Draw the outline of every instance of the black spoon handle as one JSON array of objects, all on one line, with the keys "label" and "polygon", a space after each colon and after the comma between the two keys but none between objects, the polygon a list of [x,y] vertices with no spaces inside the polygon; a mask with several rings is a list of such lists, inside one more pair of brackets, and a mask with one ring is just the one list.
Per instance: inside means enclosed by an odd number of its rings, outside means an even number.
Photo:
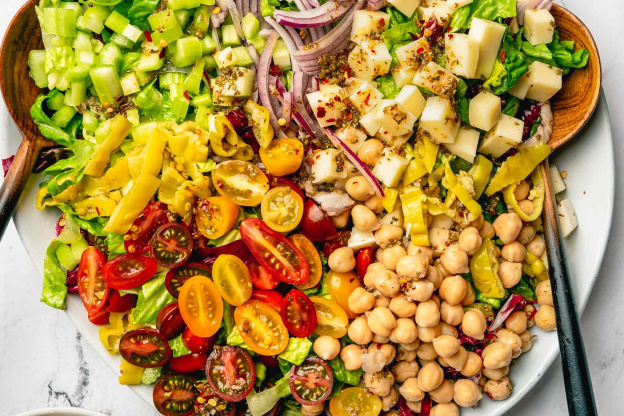
[{"label": "black spoon handle", "polygon": [[549,165],[547,160],[541,165],[545,186],[545,196],[543,218],[544,232],[546,242],[553,299],[556,312],[557,333],[559,342],[569,415],[582,416],[597,415],[597,410],[578,316],[562,239],[559,228],[555,197],[549,177]]}]

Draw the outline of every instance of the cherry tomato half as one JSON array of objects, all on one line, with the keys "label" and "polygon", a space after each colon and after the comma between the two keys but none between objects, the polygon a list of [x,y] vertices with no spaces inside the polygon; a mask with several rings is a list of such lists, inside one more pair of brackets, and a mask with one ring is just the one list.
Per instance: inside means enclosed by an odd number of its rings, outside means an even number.
[{"label": "cherry tomato half", "polygon": [[109,312],[122,313],[128,312],[134,305],[137,295],[130,293],[122,296],[119,292],[115,290],[111,290],[108,303],[107,309]]},{"label": "cherry tomato half", "polygon": [[269,185],[267,177],[259,168],[252,164],[244,161],[234,160],[228,160],[217,165],[212,174],[212,181],[218,193],[223,196],[242,206],[255,206],[261,203],[263,197],[269,189]]},{"label": "cherry tomato half", "polygon": [[168,268],[173,268],[178,267],[185,263],[190,256],[193,249],[193,239],[187,227],[183,224],[171,222],[158,228],[152,237],[149,248],[151,256],[161,267]]},{"label": "cherry tomato half", "polygon": [[304,209],[304,213],[300,224],[301,232],[313,241],[327,241],[339,237],[335,227],[322,209],[312,200],[308,199],[305,204]]},{"label": "cherry tomato half", "polygon": [[250,218],[243,221],[240,226],[241,237],[261,266],[266,268],[275,278],[290,284],[301,284],[307,282],[309,275],[308,265],[305,258],[292,242],[277,232],[270,229],[262,220],[255,218]]},{"label": "cherry tomato half", "polygon": [[296,234],[289,237],[293,243],[302,253],[308,265],[309,273],[308,281],[300,285],[295,285],[298,289],[302,290],[311,288],[317,285],[320,281],[323,273],[321,260],[317,250],[313,243],[308,238],[301,234]]},{"label": "cherry tomato half", "polygon": [[223,316],[223,302],[217,287],[212,280],[204,276],[195,276],[186,281],[180,291],[178,303],[184,321],[194,334],[201,337],[211,337],[219,330]]},{"label": "cherry tomato half", "polygon": [[243,340],[251,350],[262,355],[273,355],[281,353],[287,346],[289,338],[287,329],[284,325],[280,316],[277,312],[268,305],[260,301],[254,300],[250,300],[242,305],[237,307],[234,312],[234,318],[238,329]]},{"label": "cherry tomato half", "polygon": [[363,286],[354,272],[340,273],[329,271],[326,278],[327,285],[330,296],[346,313],[349,318],[354,319],[360,315],[350,310],[348,306],[348,298],[355,289]]},{"label": "cherry tomato half", "polygon": [[188,373],[205,370],[205,366],[207,361],[207,357],[206,354],[198,353],[192,353],[176,357],[172,357],[169,363],[169,367],[172,371],[180,373]]},{"label": "cherry tomato half", "polygon": [[348,317],[345,311],[336,303],[328,299],[320,297],[311,297],[310,299],[313,303],[316,311],[318,324],[314,332],[320,335],[327,335],[335,338],[339,338],[343,336],[347,333],[348,321]]},{"label": "cherry tomato half", "polygon": [[178,302],[172,302],[161,309],[157,316],[156,327],[160,334],[164,337],[169,340],[173,339],[180,335],[186,326],[179,309]]},{"label": "cherry tomato half", "polygon": [[273,139],[267,148],[261,148],[259,152],[262,162],[269,173],[278,176],[288,175],[296,172],[299,168],[303,160],[304,150],[302,142],[296,139],[289,138]]},{"label": "cherry tomato half", "polygon": [[197,211],[195,219],[198,229],[203,236],[210,239],[217,239],[224,235],[235,226],[239,215],[239,206],[227,198],[221,197],[213,197],[200,201],[197,205]]},{"label": "cherry tomato half", "polygon": [[356,270],[357,274],[361,281],[363,281],[367,268],[371,264],[375,261],[375,253],[372,247],[365,247],[358,252],[356,258]]},{"label": "cherry tomato half", "polygon": [[102,275],[102,269],[106,261],[102,253],[92,246],[86,249],[82,254],[78,272],[78,290],[82,301],[89,314],[94,316],[103,309],[109,297],[110,290]]},{"label": "cherry tomato half", "polygon": [[268,290],[273,289],[278,286],[281,281],[273,276],[266,267],[261,267],[254,259],[254,261],[247,263],[252,283],[255,288]]},{"label": "cherry tomato half", "polygon": [[200,275],[201,276],[211,277],[211,268],[200,263],[187,263],[179,267],[171,270],[166,274],[165,285],[168,291],[174,298],[178,298],[180,290],[185,282],[192,277]]},{"label": "cherry tomato half", "polygon": [[343,230],[338,233],[338,238],[330,241],[325,242],[323,246],[323,253],[327,259],[336,249],[343,247],[347,247],[349,238],[350,238],[351,232],[347,230]]},{"label": "cherry tomato half", "polygon": [[163,376],[159,379],[154,387],[153,394],[153,401],[156,408],[160,413],[166,416],[192,416],[195,412],[195,403],[199,392],[195,386],[195,379],[179,374],[168,374]]},{"label": "cherry tomato half", "polygon": [[286,186],[272,189],[265,195],[262,201],[261,208],[262,217],[266,224],[272,229],[279,232],[287,232],[291,231],[298,226],[303,215],[303,199],[294,191],[290,187]]},{"label": "cherry tomato half", "polygon": [[109,324],[110,311],[103,309],[92,315],[92,314],[87,315],[90,321],[90,322],[96,325],[105,325]]},{"label": "cherry tomato half", "polygon": [[305,293],[293,288],[283,299],[281,307],[281,317],[289,333],[300,338],[306,338],[313,333],[317,325],[317,318],[314,305]]},{"label": "cherry tomato half", "polygon": [[129,231],[124,238],[124,245],[127,252],[135,254],[143,254],[149,250],[149,243],[155,231],[162,225],[169,222],[166,205],[161,202],[154,202],[147,206],[134,222]]},{"label": "cherry tomato half", "polygon": [[279,313],[281,312],[281,305],[283,300],[283,296],[279,292],[271,290],[254,289],[252,293],[251,299],[257,300],[262,302],[268,305]]},{"label": "cherry tomato half", "polygon": [[166,339],[154,329],[150,328],[142,328],[127,332],[120,338],[119,349],[120,355],[131,364],[144,368],[154,368],[163,366],[171,357],[172,351]]},{"label": "cherry tomato half", "polygon": [[333,385],[333,374],[328,364],[320,358],[316,357],[307,357],[301,365],[292,367],[290,373],[289,380],[291,392],[296,401],[304,405],[311,406],[324,402],[328,398],[331,393]]},{"label": "cherry tomato half", "polygon": [[253,388],[256,376],[253,362],[249,354],[243,348],[228,345],[224,347],[216,346],[208,358],[206,365],[206,374],[208,382],[210,386],[216,395],[230,402],[237,402],[243,400],[250,392]]},{"label": "cherry tomato half", "polygon": [[351,416],[355,414],[359,416],[378,416],[382,407],[381,399],[377,396],[369,393],[368,391],[361,387],[350,387],[341,391],[339,396],[331,399],[329,407],[332,416]]},{"label": "cherry tomato half", "polygon": [[196,399],[195,408],[196,415],[227,416],[234,416],[236,410],[234,404],[216,395],[212,390],[207,382],[202,382],[205,383],[200,386],[200,393]]},{"label": "cherry tomato half", "polygon": [[273,189],[279,187],[287,186],[294,190],[305,202],[305,196],[300,186],[288,178],[283,176],[275,176],[270,174],[266,174],[269,181],[270,189]]},{"label": "cherry tomato half", "polygon": [[223,299],[231,305],[238,306],[245,302],[251,297],[252,289],[252,284],[250,274],[248,268],[242,260],[234,255],[222,254],[216,259],[212,270],[213,280]]},{"label": "cherry tomato half", "polygon": [[104,266],[102,272],[103,277],[108,286],[114,289],[119,290],[131,289],[141,285],[153,277],[158,267],[156,262],[151,257],[128,253],[116,257],[108,261]]},{"label": "cherry tomato half", "polygon": [[182,333],[182,342],[185,347],[194,353],[207,353],[211,350],[214,345],[216,341],[216,337],[201,337],[194,335],[188,326]]}]

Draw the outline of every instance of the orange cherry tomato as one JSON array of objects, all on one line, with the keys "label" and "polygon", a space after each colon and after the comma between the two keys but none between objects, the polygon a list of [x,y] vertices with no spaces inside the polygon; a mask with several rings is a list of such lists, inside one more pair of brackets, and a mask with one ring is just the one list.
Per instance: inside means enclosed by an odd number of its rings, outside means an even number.
[{"label": "orange cherry tomato", "polygon": [[185,282],[179,294],[178,303],[183,320],[194,334],[200,337],[209,337],[215,334],[220,327],[223,315],[223,301],[218,289],[214,282],[207,277],[199,275],[191,278]]},{"label": "orange cherry tomato", "polygon": [[224,197],[213,197],[200,201],[197,206],[197,212],[195,218],[198,229],[203,236],[210,239],[216,239],[221,237],[235,226],[239,215],[239,206],[230,200]]},{"label": "orange cherry tomato", "polygon": [[252,299],[237,307],[234,312],[234,318],[238,329],[242,338],[248,347],[255,352],[262,355],[273,355],[278,354],[285,350],[288,344],[289,338],[288,332],[278,312],[277,312],[264,302]]},{"label": "orange cherry tomato", "polygon": [[212,181],[218,193],[239,205],[244,206],[255,206],[261,203],[264,196],[269,191],[269,184],[268,179],[264,173],[256,166],[248,162],[236,160],[228,160],[217,165],[212,174]]},{"label": "orange cherry tomato", "polygon": [[341,391],[339,396],[330,400],[329,410],[333,416],[350,416],[354,415],[363,416],[378,416],[382,407],[381,399],[377,396],[370,393],[362,387],[350,387]]},{"label": "orange cherry tomato", "polygon": [[260,157],[264,165],[269,173],[278,176],[285,176],[296,172],[302,164],[304,153],[304,148],[302,142],[296,139],[289,138],[273,139],[266,149],[260,148]]},{"label": "orange cherry tomato", "polygon": [[261,211],[262,217],[266,224],[272,229],[279,232],[287,232],[291,231],[298,226],[302,218],[304,205],[303,200],[292,188],[286,186],[272,189],[264,196],[261,206]]},{"label": "orange cherry tomato", "polygon": [[312,288],[320,282],[323,272],[321,259],[316,248],[310,239],[301,234],[296,234],[289,237],[289,238],[293,243],[302,253],[308,265],[309,271],[308,281],[300,285],[295,285],[295,287],[301,290]]},{"label": "orange cherry tomato", "polygon": [[326,280],[330,296],[339,306],[343,308],[349,318],[354,319],[359,315],[348,308],[348,298],[355,289],[363,286],[354,272],[340,273],[329,271]]},{"label": "orange cherry tomato", "polygon": [[312,297],[309,299],[313,302],[317,316],[317,326],[314,332],[320,335],[326,335],[335,338],[339,338],[347,334],[348,321],[348,317],[345,311],[334,301],[320,297]]},{"label": "orange cherry tomato", "polygon": [[238,306],[249,300],[252,294],[252,283],[249,270],[243,261],[235,255],[223,254],[218,257],[213,265],[212,272],[212,277],[223,299],[231,305]]}]

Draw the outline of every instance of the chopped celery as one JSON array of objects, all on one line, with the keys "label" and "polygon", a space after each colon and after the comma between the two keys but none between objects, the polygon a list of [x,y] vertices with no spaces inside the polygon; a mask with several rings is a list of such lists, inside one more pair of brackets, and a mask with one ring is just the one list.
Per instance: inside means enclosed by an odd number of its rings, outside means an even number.
[{"label": "chopped celery", "polygon": [[51,120],[54,124],[62,128],[66,127],[77,112],[75,108],[68,106],[63,106],[57,111],[52,115]]},{"label": "chopped celery", "polygon": [[184,82],[187,74],[181,73],[165,73],[159,75],[159,85],[161,90],[169,90],[173,84],[178,84],[182,85]]},{"label": "chopped celery", "polygon": [[159,13],[153,14],[147,17],[153,32],[152,35],[153,42],[157,45],[164,41],[168,44],[180,39],[183,35],[183,31],[173,11],[171,10],[166,10]]},{"label": "chopped celery", "polygon": [[138,28],[137,27],[130,24],[126,26],[126,27],[121,34],[123,36],[129,39],[131,42],[136,43],[143,35],[143,31],[142,31]]},{"label": "chopped celery", "polygon": [[57,92],[49,97],[46,101],[46,105],[49,110],[53,111],[57,111],[61,109],[64,104],[64,94]]},{"label": "chopped celery", "polygon": [[77,33],[76,28],[77,14],[75,10],[69,9],[47,7],[43,9],[42,30],[46,33],[63,37],[68,37],[72,38],[76,36]]},{"label": "chopped celery", "polygon": [[210,20],[210,13],[209,9],[205,6],[201,6],[196,9],[193,19],[193,22],[191,28],[191,33],[200,38],[209,38],[209,36],[205,36],[208,32]]},{"label": "chopped celery", "polygon": [[157,89],[150,85],[141,91],[136,97],[136,103],[139,108],[142,109],[145,114],[152,115],[158,114],[162,108],[163,104],[163,96]]},{"label": "chopped celery", "polygon": [[134,44],[134,42],[123,35],[118,34],[116,33],[112,33],[110,41],[113,43],[124,49],[129,49],[133,48]]},{"label": "chopped celery", "polygon": [[215,42],[210,36],[207,36],[202,39],[202,52],[204,55],[210,53],[214,53],[216,50],[216,46],[217,46]]},{"label": "chopped celery", "polygon": [[282,71],[290,70],[292,67],[290,54],[286,45],[284,41],[281,38],[277,43],[273,52],[272,56],[274,64],[279,66]]},{"label": "chopped celery", "polygon": [[203,73],[205,65],[204,61],[200,59],[195,64],[191,72],[187,77],[183,84],[184,89],[192,94],[196,95],[199,94],[202,80],[203,80]]},{"label": "chopped celery", "polygon": [[138,80],[134,72],[131,72],[126,74],[122,77],[120,81],[124,96],[128,96],[137,93],[141,90]]},{"label": "chopped celery", "polygon": [[170,86],[172,103],[171,108],[171,112],[176,116],[183,119],[186,118],[190,105],[190,101],[185,93],[184,88],[179,84],[174,84]]},{"label": "chopped celery", "polygon": [[249,52],[245,46],[241,46],[232,49],[233,52],[236,56],[237,65],[242,66],[248,66],[254,63]]},{"label": "chopped celery", "polygon": [[103,65],[95,67],[90,70],[90,74],[93,85],[99,98],[101,104],[105,106],[107,104],[112,107],[117,107],[118,103],[117,99],[123,95],[123,92],[117,71],[115,67],[110,65]]},{"label": "chopped celery", "polygon": [[65,78],[63,73],[53,73],[48,76],[48,88],[53,89],[55,88],[62,92],[66,91],[70,85],[69,81]]},{"label": "chopped celery", "polygon": [[112,65],[118,70],[123,59],[123,55],[120,49],[116,44],[112,43],[107,43],[103,48],[99,55],[99,65]]},{"label": "chopped celery", "polygon": [[96,57],[94,53],[90,51],[75,50],[76,60],[76,65],[85,64],[89,66],[93,66],[95,63]]},{"label": "chopped celery", "polygon": [[86,100],[87,84],[86,80],[75,82],[70,83],[70,87],[66,93],[64,102],[66,106],[78,107]]},{"label": "chopped celery", "polygon": [[242,43],[241,39],[237,33],[234,25],[223,25],[221,29],[222,29],[222,38],[224,46],[240,46]]},{"label": "chopped celery", "polygon": [[176,10],[185,9],[193,9],[198,7],[203,4],[201,0],[169,0],[168,5],[169,9],[176,11]]},{"label": "chopped celery", "polygon": [[163,66],[164,62],[164,57],[161,58],[160,52],[163,49],[150,42],[144,42],[142,48],[143,52],[139,61],[137,65],[137,70],[145,72],[158,70]]},{"label": "chopped celery", "polygon": [[153,80],[156,76],[155,72],[146,72],[138,70],[137,70],[135,71],[134,71],[136,76],[139,83],[142,87],[144,86]]},{"label": "chopped celery", "polygon": [[96,5],[94,5],[86,9],[85,13],[78,19],[77,24],[78,29],[88,32],[93,32],[99,34],[101,34],[104,28],[104,23],[105,21],[111,13],[110,9],[107,7]]},{"label": "chopped celery", "polygon": [[99,54],[105,45],[104,43],[99,40],[95,39],[91,39],[91,43],[93,50],[94,53]]},{"label": "chopped celery", "polygon": [[141,58],[142,54],[141,52],[129,52],[123,56],[120,68],[120,73],[124,73],[129,71],[133,69]]},{"label": "chopped celery", "polygon": [[201,106],[210,107],[214,104],[213,103],[212,97],[208,89],[207,93],[195,96],[192,100],[190,104],[194,107],[199,107]]},{"label": "chopped celery", "polygon": [[40,88],[44,88],[48,87],[48,78],[46,74],[45,67],[45,57],[46,53],[45,50],[31,50],[29,53],[28,63],[30,70],[30,75],[33,79],[36,86]]},{"label": "chopped celery", "polygon": [[171,59],[174,66],[179,67],[184,67],[192,65],[202,56],[202,45],[198,38],[194,36],[190,36],[177,40],[177,47],[175,52]]},{"label": "chopped celery", "polygon": [[214,55],[207,55],[203,57],[205,64],[205,68],[208,69],[216,69],[217,67],[217,63],[215,58]]},{"label": "chopped celery", "polygon": [[105,26],[118,34],[122,34],[125,29],[130,23],[129,19],[124,16],[120,13],[114,10],[105,21]]},{"label": "chopped celery", "polygon": [[45,63],[44,65],[45,71],[48,75],[54,73],[61,73],[75,65],[75,54],[72,48],[68,46],[58,47],[46,50],[45,57]]},{"label": "chopped celery", "polygon": [[83,126],[89,134],[94,134],[99,124],[98,120],[92,112],[87,110],[83,114],[83,122],[82,120]]},{"label": "chopped celery", "polygon": [[259,54],[261,54],[263,50],[266,40],[259,36],[257,36],[250,39],[248,38],[249,41],[254,47],[258,53]]},{"label": "chopped celery", "polygon": [[232,47],[228,47],[220,51],[216,52],[214,56],[219,67],[219,68],[223,68],[231,66],[237,66],[237,58],[233,51]]},{"label": "chopped celery", "polygon": [[187,10],[177,10],[173,12],[178,22],[183,29],[187,26],[191,16],[189,11]]},{"label": "chopped celery", "polygon": [[130,109],[126,111],[126,117],[134,126],[138,126],[140,123],[140,118],[138,109]]},{"label": "chopped celery", "polygon": [[83,32],[77,32],[77,35],[73,42],[72,47],[77,50],[92,52],[93,51],[93,47],[91,43],[91,36]]},{"label": "chopped celery", "polygon": [[242,20],[242,31],[246,39],[250,39],[255,37],[258,35],[260,27],[259,21],[253,13],[248,13]]},{"label": "chopped celery", "polygon": [[92,66],[82,63],[67,70],[65,76],[69,82],[79,82],[85,80],[89,75],[89,71]]}]

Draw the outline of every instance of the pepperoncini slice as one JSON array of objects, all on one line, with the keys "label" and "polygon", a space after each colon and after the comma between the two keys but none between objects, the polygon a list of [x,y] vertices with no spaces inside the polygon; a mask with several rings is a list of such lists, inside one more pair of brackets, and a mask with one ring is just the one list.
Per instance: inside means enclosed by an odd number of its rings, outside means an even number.
[{"label": "pepperoncini slice", "polygon": [[537,279],[541,281],[546,280],[549,278],[548,270],[540,258],[539,258],[532,253],[527,250],[524,261],[525,264],[527,264],[530,270]]},{"label": "pepperoncini slice", "polygon": [[518,184],[518,182],[508,186],[503,193],[506,203],[511,206],[514,211],[523,221],[530,222],[539,218],[542,212],[543,208],[545,193],[545,187],[541,169],[538,165],[531,174],[531,180],[532,184],[529,198],[533,197],[532,201],[534,205],[534,211],[527,215],[520,207],[515,197],[514,192]]},{"label": "pepperoncini slice", "polygon": [[97,145],[93,156],[85,168],[84,174],[97,177],[102,175],[106,167],[110,162],[111,153],[120,146],[133,127],[133,125],[126,117],[119,115],[112,120],[112,123],[111,131],[103,142]]},{"label": "pepperoncini slice", "polygon": [[[476,219],[481,213],[481,206],[476,202],[468,191],[456,177],[448,163],[445,163],[445,178],[450,190],[469,211]],[[470,183],[471,179],[469,176],[465,178]]]},{"label": "pepperoncini slice", "polygon": [[429,246],[427,219],[427,200],[421,189],[417,187],[409,187],[402,190],[400,196],[406,227],[411,237],[411,241],[418,246]]},{"label": "pepperoncini slice", "polygon": [[399,192],[396,188],[391,188],[384,186],[383,189],[384,193],[384,197],[382,200],[382,207],[389,213],[393,212]]},{"label": "pepperoncini slice", "polygon": [[248,100],[245,105],[245,111],[249,119],[250,119],[254,135],[260,147],[266,149],[274,138],[274,130],[270,122],[270,114],[268,109],[258,104],[251,100]]},{"label": "pepperoncini slice", "polygon": [[410,161],[406,170],[403,176],[402,183],[403,187],[409,186],[417,180],[421,178],[429,172],[422,157],[420,154],[415,154],[415,158]]},{"label": "pepperoncini slice", "polygon": [[536,145],[520,149],[519,153],[509,157],[502,164],[495,174],[485,192],[489,196],[490,196],[510,185],[519,182],[524,179],[549,155],[551,151],[549,146],[541,142]]},{"label": "pepperoncini slice", "polygon": [[473,280],[476,287],[484,296],[492,298],[502,299],[506,293],[498,274],[499,264],[496,255],[496,251],[494,243],[489,239],[485,239],[481,247],[473,257],[470,263],[470,268]]},{"label": "pepperoncini slice", "polygon": [[109,318],[109,324],[99,328],[99,337],[101,342],[108,352],[113,355],[118,353],[119,342],[122,336],[127,332],[136,329],[142,328],[145,325],[139,324],[133,324],[132,312],[116,313],[111,311]]},{"label": "pepperoncini slice", "polygon": [[120,366],[120,372],[119,383],[123,385],[137,385],[141,384],[142,377],[144,369],[131,364],[122,358]]},{"label": "pepperoncini slice", "polygon": [[493,167],[493,163],[483,155],[477,155],[475,161],[475,162],[468,172],[473,179],[473,185],[476,193],[475,200],[478,200],[483,193],[490,179],[491,172]]},{"label": "pepperoncini slice", "polygon": [[118,160],[116,164],[107,170],[102,176],[98,177],[85,176],[83,179],[83,187],[86,194],[90,196],[94,196],[101,193],[107,193],[113,190],[121,188],[129,183],[132,179],[129,168],[129,159],[127,155]]},{"label": "pepperoncini slice", "polygon": [[216,155],[226,157],[232,157],[237,151],[237,145],[239,141],[239,138],[233,126],[225,116],[221,114],[210,114],[208,117],[208,126],[210,146]]},{"label": "pepperoncini slice", "polygon": [[206,161],[209,153],[208,143],[209,139],[209,134],[205,130],[201,129],[197,123],[188,121],[180,125],[173,123],[162,123],[160,126],[167,141],[169,149],[174,156],[181,157],[186,161],[202,163]]},{"label": "pepperoncini slice", "polygon": [[122,197],[121,193],[118,191],[113,191],[107,194],[101,194],[83,199],[72,204],[76,211],[82,218],[86,220],[97,217],[106,217],[111,216]]}]

